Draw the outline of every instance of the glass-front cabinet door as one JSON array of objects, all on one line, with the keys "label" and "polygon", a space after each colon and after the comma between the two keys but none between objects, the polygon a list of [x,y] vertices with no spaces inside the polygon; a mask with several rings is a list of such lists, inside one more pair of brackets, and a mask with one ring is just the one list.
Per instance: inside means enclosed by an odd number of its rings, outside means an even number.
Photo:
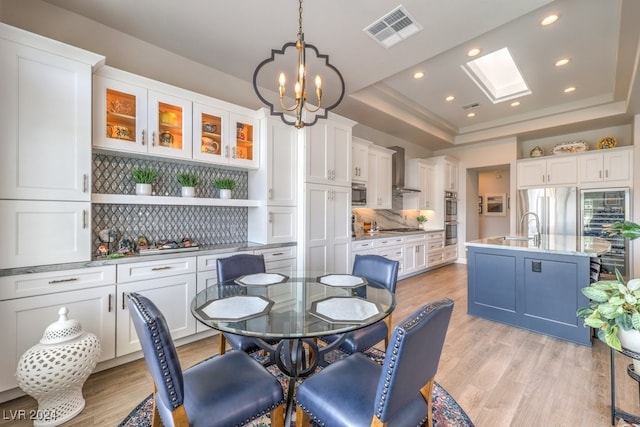
[{"label": "glass-front cabinet door", "polygon": [[146,152],[148,135],[147,130],[147,90],[141,87],[96,75],[94,79],[94,109],[93,146],[131,152]]},{"label": "glass-front cabinet door", "polygon": [[232,141],[228,155],[229,159],[229,163],[248,168],[256,168],[259,166],[258,151],[258,132],[259,126],[257,120],[250,117],[236,114],[230,114],[230,121],[232,134],[229,139]]},{"label": "glass-front cabinet door", "polygon": [[227,158],[225,153],[228,149],[229,141],[227,134],[227,129],[229,121],[229,113],[223,110],[203,104],[193,103],[193,158],[196,159],[216,163],[227,163]]},{"label": "glass-front cabinet door", "polygon": [[186,158],[191,158],[192,150],[192,105],[191,101],[167,94],[152,91],[148,91],[148,117],[150,137],[148,153],[171,157]]}]

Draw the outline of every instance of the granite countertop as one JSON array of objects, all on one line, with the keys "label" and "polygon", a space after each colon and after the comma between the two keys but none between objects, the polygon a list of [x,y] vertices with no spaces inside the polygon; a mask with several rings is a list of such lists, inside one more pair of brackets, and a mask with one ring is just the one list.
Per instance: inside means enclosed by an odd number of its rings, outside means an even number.
[{"label": "granite countertop", "polygon": [[240,251],[266,249],[291,246],[296,246],[295,242],[280,244],[262,244],[251,242],[239,242],[227,244],[200,246],[198,250],[185,251],[181,252],[161,253],[150,255],[141,255],[137,254],[120,258],[103,258],[93,257],[90,261],[84,262],[68,263],[27,267],[4,269],[0,269],[0,277],[22,274],[46,272],[104,266],[105,265],[113,265],[129,263],[198,256],[219,254]]},{"label": "granite countertop", "polygon": [[422,230],[400,231],[378,231],[371,233],[364,233],[360,232],[355,235],[352,239],[354,241],[366,240],[380,238],[393,237],[400,236],[413,235],[426,234],[432,232],[444,231],[444,229],[432,228]]},{"label": "granite countertop", "polygon": [[[542,235],[541,240],[539,245],[535,246],[532,239],[526,240],[506,240],[499,236],[486,238],[465,242],[465,246],[494,247],[503,249],[522,250],[554,254],[568,255],[587,256],[594,257],[608,252],[611,248],[611,244],[606,240],[598,237],[582,236],[552,235]],[[509,236],[512,237],[527,237],[525,236]]]}]

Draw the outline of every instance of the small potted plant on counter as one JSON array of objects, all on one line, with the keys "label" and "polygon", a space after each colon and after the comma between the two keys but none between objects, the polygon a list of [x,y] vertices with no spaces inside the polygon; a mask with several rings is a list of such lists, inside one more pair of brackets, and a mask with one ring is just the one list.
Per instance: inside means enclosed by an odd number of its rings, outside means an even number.
[{"label": "small potted plant on counter", "polygon": [[424,229],[424,224],[427,220],[427,217],[423,215],[419,215],[416,219],[418,223],[418,228],[423,229]]},{"label": "small potted plant on counter", "polygon": [[236,188],[236,181],[231,178],[218,178],[213,181],[213,186],[219,190],[219,194],[221,199],[231,199],[231,191]]},{"label": "small potted plant on counter", "polygon": [[198,183],[198,176],[193,174],[185,173],[181,173],[177,175],[177,180],[181,187],[181,193],[182,197],[195,197],[195,187]]},{"label": "small potted plant on counter", "polygon": [[[577,316],[583,318],[585,326],[589,326],[597,330],[599,339],[618,351],[624,348],[640,354],[640,278],[632,279],[626,282],[620,272],[616,268],[616,280],[605,280],[594,282],[581,290],[584,295],[590,299],[589,306],[577,309]],[[612,225],[608,230],[614,234],[619,234],[631,240],[640,237],[640,225],[630,222],[620,222]],[[640,373],[640,361],[634,359],[634,369],[636,373]]]},{"label": "small potted plant on counter", "polygon": [[152,185],[158,177],[158,172],[152,169],[136,168],[131,171],[133,178],[136,184],[136,195],[152,195]]}]

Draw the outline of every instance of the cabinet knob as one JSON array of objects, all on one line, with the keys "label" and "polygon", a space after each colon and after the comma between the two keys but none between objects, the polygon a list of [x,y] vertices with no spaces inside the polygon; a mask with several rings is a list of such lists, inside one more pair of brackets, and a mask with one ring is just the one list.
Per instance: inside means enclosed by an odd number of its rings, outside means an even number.
[{"label": "cabinet knob", "polygon": [[152,132],[151,144],[154,148],[155,146],[155,142],[156,134],[155,130],[154,132]]},{"label": "cabinet knob", "polygon": [[145,139],[145,132],[144,128],[141,132],[141,145],[143,145],[144,146],[146,142]]},{"label": "cabinet knob", "polygon": [[83,193],[86,193],[88,190],[88,176],[87,174],[83,174]]}]

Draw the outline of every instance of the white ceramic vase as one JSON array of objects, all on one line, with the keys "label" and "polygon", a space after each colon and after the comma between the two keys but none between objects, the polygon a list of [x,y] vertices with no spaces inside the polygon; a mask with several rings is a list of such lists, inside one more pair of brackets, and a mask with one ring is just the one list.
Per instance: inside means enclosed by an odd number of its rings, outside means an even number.
[{"label": "white ceramic vase", "polygon": [[227,189],[220,189],[219,191],[221,200],[222,199],[230,199],[231,197],[231,190]]},{"label": "white ceramic vase", "polygon": [[[618,336],[620,340],[622,347],[624,348],[640,354],[640,331],[633,329],[625,330],[619,326],[618,332]],[[640,360],[633,359],[634,370],[636,373],[640,373]]]},{"label": "white ceramic vase", "polygon": [[136,183],[136,193],[137,195],[150,196],[152,193],[152,186],[153,185],[149,184]]},{"label": "white ceramic vase", "polygon": [[181,189],[181,193],[182,197],[195,197],[195,187],[182,187]]}]

